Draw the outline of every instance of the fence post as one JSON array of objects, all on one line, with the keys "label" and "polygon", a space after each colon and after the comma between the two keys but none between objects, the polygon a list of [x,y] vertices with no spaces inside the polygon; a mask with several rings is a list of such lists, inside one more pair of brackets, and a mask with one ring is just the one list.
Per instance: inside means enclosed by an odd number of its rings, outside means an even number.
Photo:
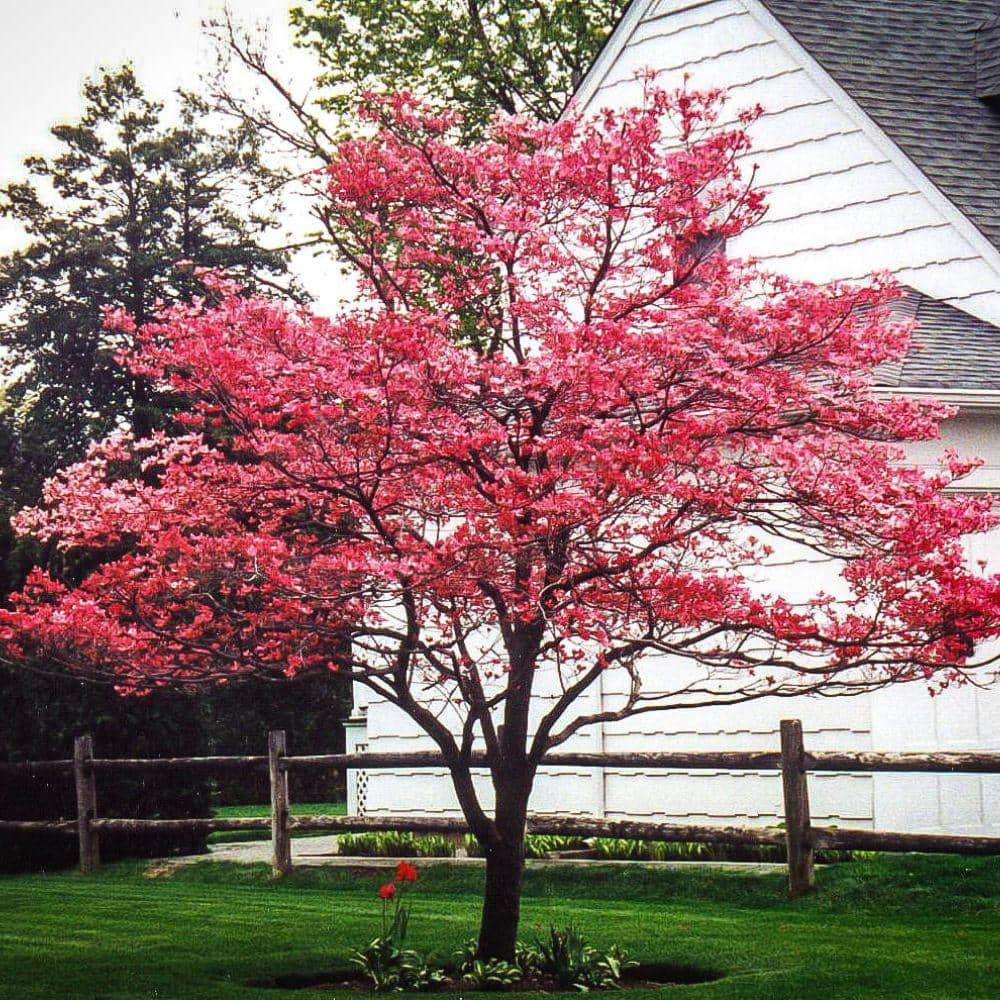
[{"label": "fence post", "polygon": [[74,772],[77,808],[77,825],[79,848],[79,864],[81,872],[90,873],[99,866],[99,839],[98,834],[91,824],[96,817],[96,775],[90,763],[93,758],[92,735],[86,734],[76,738],[74,742]]},{"label": "fence post", "polygon": [[286,731],[271,731],[268,736],[269,769],[271,804],[272,874],[277,877],[287,874],[292,870],[289,824],[289,795],[288,772],[280,767],[280,760],[286,756]]},{"label": "fence post", "polygon": [[466,859],[469,857],[468,850],[464,833],[460,832],[444,833],[444,838],[453,845],[455,859]]},{"label": "fence post", "polygon": [[814,884],[814,861],[803,735],[801,720],[785,719],[780,722],[781,744],[781,767],[783,790],[789,890],[793,899],[807,892]]}]

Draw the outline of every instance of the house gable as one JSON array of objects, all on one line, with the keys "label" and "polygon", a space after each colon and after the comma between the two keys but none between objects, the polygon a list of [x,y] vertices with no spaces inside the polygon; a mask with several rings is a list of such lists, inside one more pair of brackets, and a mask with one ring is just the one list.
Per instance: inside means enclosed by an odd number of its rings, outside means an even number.
[{"label": "house gable", "polygon": [[986,237],[994,247],[1000,247],[1000,111],[996,102],[1000,94],[1000,0],[842,0],[762,0],[763,5]]},{"label": "house gable", "polygon": [[797,278],[818,281],[862,279],[873,271],[891,269],[904,284],[993,325],[1000,326],[1000,251],[777,19],[767,5],[756,0],[634,0],[577,93],[578,107],[626,106],[640,100],[641,88],[634,75],[643,68],[657,69],[665,86],[724,87],[730,95],[730,113],[759,103],[766,112],[750,129],[754,145],[746,166],[757,165],[758,184],[769,191],[770,210],[763,221],[731,244],[733,253],[758,256],[769,266]]}]

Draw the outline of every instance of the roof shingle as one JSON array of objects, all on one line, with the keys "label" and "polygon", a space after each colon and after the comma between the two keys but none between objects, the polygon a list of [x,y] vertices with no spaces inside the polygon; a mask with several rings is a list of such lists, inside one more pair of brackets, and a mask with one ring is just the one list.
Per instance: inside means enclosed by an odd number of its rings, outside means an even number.
[{"label": "roof shingle", "polygon": [[[991,243],[1000,250],[1000,100],[990,95],[1000,83],[1000,0],[760,0],[768,10]],[[907,289],[893,310],[899,320],[917,321],[912,346],[906,358],[879,371],[881,385],[923,389],[1000,390],[1000,328],[913,289]]]},{"label": "roof shingle", "polygon": [[[765,5],[861,107],[983,233],[994,245],[1000,248],[1000,107],[977,97],[977,30],[1000,16],[1000,0],[763,0]],[[932,141],[944,135],[948,141]]]},{"label": "roof shingle", "polygon": [[[1000,0],[762,0],[766,7],[939,189],[970,219],[994,246],[1000,247],[1000,103],[979,97],[992,75],[1000,71]],[[882,372],[885,384],[928,389],[1000,389],[1000,329],[961,310],[910,289],[901,304],[900,318],[916,319],[913,345],[905,361]]]},{"label": "roof shingle", "polygon": [[1000,329],[948,304],[934,299],[908,287],[902,296],[893,304],[892,315],[895,320],[916,323],[910,349],[901,363],[883,366],[879,374],[879,383],[888,386],[934,389],[1000,389]]}]

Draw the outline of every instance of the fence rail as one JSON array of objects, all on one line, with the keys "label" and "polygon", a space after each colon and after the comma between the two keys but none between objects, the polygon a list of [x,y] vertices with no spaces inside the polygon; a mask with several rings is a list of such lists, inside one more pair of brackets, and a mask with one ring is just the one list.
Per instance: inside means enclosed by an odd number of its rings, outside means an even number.
[{"label": "fence rail", "polygon": [[[291,816],[289,810],[289,774],[298,769],[332,770],[446,767],[443,756],[434,752],[288,756],[284,731],[269,733],[267,755],[125,759],[94,758],[89,735],[76,739],[73,759],[0,763],[0,775],[73,773],[77,796],[77,817],[73,820],[43,821],[0,820],[0,832],[47,832],[78,836],[81,871],[93,871],[99,864],[99,836],[102,831],[132,832],[178,830],[199,832],[271,830],[273,873],[286,874],[291,868],[291,831],[325,829],[347,832],[387,831],[456,834],[468,832],[464,819],[440,816]],[[781,752],[552,753],[544,758],[543,765],[625,769],[690,769],[778,771],[782,780],[785,824],[783,829],[673,824],[580,817],[529,815],[528,833],[735,845],[782,845],[786,846],[790,893],[797,897],[812,887],[815,850],[828,849],[978,854],[1000,854],[1000,837],[912,833],[811,826],[807,779],[809,771],[1000,774],[1000,752],[955,753],[807,752],[799,720],[781,721]],[[101,774],[187,770],[215,772],[267,769],[272,790],[269,817],[161,819],[104,818],[97,815],[96,775]],[[488,767],[484,754],[473,754],[473,767]]]},{"label": "fence rail", "polygon": [[[934,753],[844,752],[821,751],[804,753],[805,768],[810,771],[972,773],[1000,773],[1000,752],[938,752]],[[781,770],[781,753],[769,751],[710,751],[706,752],[591,753],[556,753],[545,756],[545,767],[561,766],[638,769]],[[99,772],[141,772],[165,770],[187,770],[212,772],[266,770],[270,758],[264,755],[153,758],[92,758],[87,767]],[[433,752],[365,753],[300,756],[288,755],[280,758],[280,770],[317,769],[339,770],[360,769],[370,770],[403,767],[447,767],[443,756]],[[73,759],[0,763],[0,776],[27,773],[70,773],[75,765]],[[470,758],[474,767],[488,767],[486,755],[475,752]]]}]

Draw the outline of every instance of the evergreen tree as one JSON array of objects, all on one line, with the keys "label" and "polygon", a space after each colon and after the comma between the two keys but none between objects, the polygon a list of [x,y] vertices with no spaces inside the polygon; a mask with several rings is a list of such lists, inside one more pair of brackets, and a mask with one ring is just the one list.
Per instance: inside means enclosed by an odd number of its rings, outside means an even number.
[{"label": "evergreen tree", "polygon": [[37,498],[44,479],[59,467],[82,456],[88,442],[125,423],[144,434],[162,420],[159,402],[141,380],[125,375],[113,356],[124,344],[120,334],[103,329],[103,310],[122,305],[144,322],[156,301],[190,296],[199,286],[191,271],[175,266],[182,260],[225,269],[241,277],[251,289],[268,284],[288,288],[286,252],[264,246],[279,224],[271,192],[277,178],[261,161],[259,141],[248,126],[212,130],[207,105],[193,94],[180,94],[178,114],[170,121],[162,104],[146,96],[131,67],[126,66],[84,84],[84,110],[78,121],[51,129],[61,148],[53,157],[32,156],[25,161],[29,179],[0,187],[0,213],[22,224],[28,245],[0,258],[0,370],[4,383],[0,430],[2,473],[0,507],[5,515]]},{"label": "evergreen tree", "polygon": [[[73,575],[93,568],[82,559],[71,565],[52,548],[14,539],[9,520],[14,511],[39,499],[43,481],[58,468],[82,457],[89,442],[124,424],[143,434],[170,421],[168,401],[114,362],[116,351],[128,345],[121,334],[103,329],[104,309],[123,306],[143,321],[151,317],[157,300],[174,301],[205,292],[189,267],[178,268],[177,261],[221,268],[238,277],[250,291],[272,288],[301,295],[287,273],[287,250],[268,248],[280,240],[279,177],[262,163],[259,136],[249,123],[215,128],[209,106],[195,94],[180,94],[175,114],[145,93],[132,68],[127,65],[84,84],[80,119],[51,129],[59,148],[53,156],[26,159],[27,180],[0,185],[0,213],[23,226],[25,245],[0,260],[0,595],[18,587],[32,565],[56,566]],[[206,704],[181,691],[159,691],[138,702],[121,699],[109,688],[51,674],[43,662],[30,669],[0,669],[0,700],[8,714],[0,735],[0,759],[64,757],[71,753],[73,736],[91,730],[103,755],[193,754],[265,746],[267,729],[286,723],[293,705],[300,724],[289,726],[289,739],[298,750],[326,751],[336,747],[340,729],[328,720],[347,714],[346,685],[331,675],[311,680],[311,700],[325,724],[317,727],[299,695],[300,684],[220,687]],[[106,782],[100,793],[105,815],[205,815],[209,785],[186,776],[178,780]],[[0,815],[12,818],[51,817],[73,812],[71,783],[33,779],[0,792]],[[73,844],[12,836],[0,842],[6,868],[72,863]],[[170,836],[126,839],[108,852],[165,853],[196,849],[199,838]],[[255,788],[228,781],[225,792],[235,797],[253,796]],[[249,703],[257,710],[246,723]]]}]

